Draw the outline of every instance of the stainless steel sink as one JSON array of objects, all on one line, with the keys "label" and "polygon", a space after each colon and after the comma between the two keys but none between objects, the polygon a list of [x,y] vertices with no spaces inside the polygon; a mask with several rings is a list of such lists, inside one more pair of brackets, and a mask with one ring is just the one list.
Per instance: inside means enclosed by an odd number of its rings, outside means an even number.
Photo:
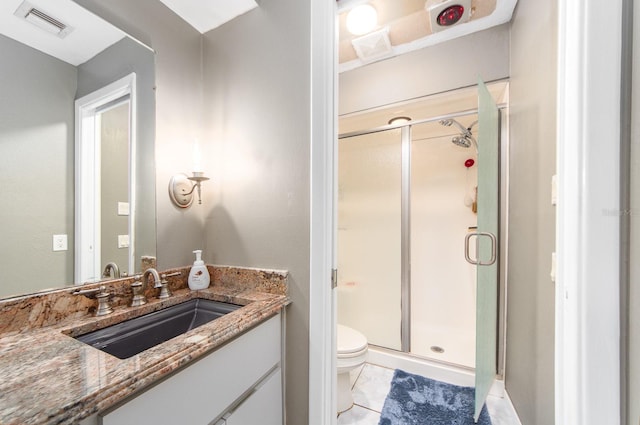
[{"label": "stainless steel sink", "polygon": [[117,357],[121,359],[125,359],[216,319],[241,307],[237,305],[202,299],[195,299],[179,304],[95,331],[76,337],[76,339]]}]

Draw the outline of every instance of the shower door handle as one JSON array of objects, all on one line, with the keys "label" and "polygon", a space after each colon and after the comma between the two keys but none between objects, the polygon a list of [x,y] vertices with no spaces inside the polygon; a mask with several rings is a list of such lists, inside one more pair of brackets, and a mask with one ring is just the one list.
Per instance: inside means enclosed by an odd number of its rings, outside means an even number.
[{"label": "shower door handle", "polygon": [[[497,259],[497,240],[494,234],[487,232],[478,232],[474,233],[470,233],[465,236],[465,258],[468,263],[475,265],[487,266],[495,263]],[[479,241],[479,237],[489,237],[491,244],[491,255],[489,261],[485,262],[481,261],[477,258],[473,260],[470,256],[470,240],[472,236],[476,236],[476,256],[478,255]]]}]

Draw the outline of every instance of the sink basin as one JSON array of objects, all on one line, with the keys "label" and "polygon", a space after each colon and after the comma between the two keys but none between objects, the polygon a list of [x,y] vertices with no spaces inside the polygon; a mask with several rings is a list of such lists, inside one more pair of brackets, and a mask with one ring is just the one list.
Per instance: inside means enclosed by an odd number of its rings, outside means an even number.
[{"label": "sink basin", "polygon": [[179,304],[76,337],[76,339],[124,360],[143,351],[216,319],[241,307],[237,305],[202,299],[195,299]]}]

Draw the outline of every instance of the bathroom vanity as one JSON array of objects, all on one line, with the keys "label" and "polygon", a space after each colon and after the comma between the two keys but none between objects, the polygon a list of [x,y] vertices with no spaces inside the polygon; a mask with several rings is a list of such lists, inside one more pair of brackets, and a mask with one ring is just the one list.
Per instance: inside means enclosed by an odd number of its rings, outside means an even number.
[{"label": "bathroom vanity", "polygon": [[183,423],[188,424],[258,424],[273,425],[282,424],[281,369],[281,316],[277,315],[169,377],[165,380],[113,409],[91,418],[82,424],[98,424],[101,418],[103,425],[126,425],[131,424],[146,425]]},{"label": "bathroom vanity", "polygon": [[[94,425],[183,423],[227,425],[252,423],[283,424],[283,328],[285,308],[289,301],[286,292],[286,272],[262,271],[250,269],[209,267],[213,284],[205,290],[192,291],[185,287],[188,268],[176,269],[182,273],[171,281],[173,297],[158,301],[150,291],[147,304],[140,307],[129,307],[125,302],[130,296],[130,279],[108,282],[115,303],[112,314],[96,318],[88,312],[97,301],[71,295],[70,288],[0,301],[0,424],[73,424]],[[117,324],[128,319],[164,309],[196,298],[235,304],[240,307],[212,321],[125,359],[118,358],[76,339],[78,335]]]}]

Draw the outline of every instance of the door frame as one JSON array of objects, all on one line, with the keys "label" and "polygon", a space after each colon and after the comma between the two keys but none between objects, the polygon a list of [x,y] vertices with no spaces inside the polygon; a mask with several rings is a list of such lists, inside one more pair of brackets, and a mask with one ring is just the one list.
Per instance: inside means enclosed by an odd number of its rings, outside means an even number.
[{"label": "door frame", "polygon": [[336,298],[332,282],[332,270],[336,269],[335,228],[336,182],[337,62],[335,23],[337,18],[335,1],[313,1],[309,3],[311,8],[310,67],[311,103],[310,196],[310,260],[309,315],[309,425],[335,425],[337,419],[335,390],[337,377],[335,336],[336,320],[335,306]]},{"label": "door frame", "polygon": [[[620,383],[619,232],[619,216],[602,214],[619,207],[619,143],[602,144],[599,140],[615,140],[620,131],[621,31],[621,0],[568,0],[558,3],[557,167],[556,261],[555,409],[556,423],[571,424],[611,423],[620,416]],[[335,2],[311,2],[312,86],[311,225],[309,423],[335,423],[331,375],[336,365],[322,356],[333,357],[333,330],[331,324],[335,319],[333,305],[335,298],[328,282],[332,265],[332,204],[333,146],[327,146],[335,133],[335,50],[334,46]],[[598,311],[597,318],[584,313]],[[587,98],[586,87],[594,88]]]},{"label": "door frame", "polygon": [[619,424],[621,415],[620,358],[620,166],[622,27],[622,6],[625,0],[566,0],[559,3],[558,38],[557,139],[556,284],[555,375],[555,421],[559,424]]},{"label": "door frame", "polygon": [[[129,180],[128,184],[129,204],[128,230],[129,234],[128,263],[128,270],[135,270],[135,176],[137,127],[136,122],[136,73],[131,73],[122,78],[80,98],[75,100],[75,228],[74,283],[79,284],[86,283],[86,273],[92,268],[94,276],[99,279],[101,273],[100,252],[100,233],[95,231],[96,223],[100,223],[100,151],[99,116],[97,111],[103,106],[124,96],[129,96]],[[93,246],[93,250],[83,248],[89,245]]]}]

